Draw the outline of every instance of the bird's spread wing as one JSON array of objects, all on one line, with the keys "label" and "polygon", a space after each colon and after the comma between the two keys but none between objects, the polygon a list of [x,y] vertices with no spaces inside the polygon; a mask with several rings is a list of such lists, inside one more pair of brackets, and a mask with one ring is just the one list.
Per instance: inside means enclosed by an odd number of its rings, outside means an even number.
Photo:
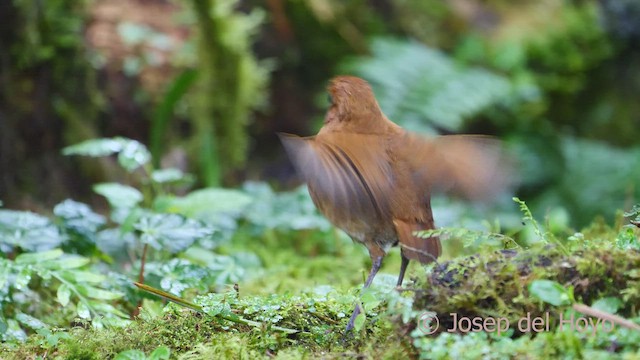
[{"label": "bird's spread wing", "polygon": [[323,138],[313,137],[302,138],[294,135],[279,134],[281,140],[298,173],[308,184],[311,194],[321,211],[333,221],[343,224],[357,224],[376,221],[390,216],[390,209],[386,196],[393,185],[392,173],[388,161],[384,160],[385,150],[375,136],[355,134],[345,136],[338,134]]},{"label": "bird's spread wing", "polygon": [[397,143],[393,146],[400,153],[400,157],[406,159],[415,184],[431,193],[438,192],[451,192],[472,200],[488,200],[507,188],[512,181],[510,170],[510,161],[499,141],[487,136],[465,135],[453,135],[430,138],[423,137],[413,134],[407,133],[397,139]]}]

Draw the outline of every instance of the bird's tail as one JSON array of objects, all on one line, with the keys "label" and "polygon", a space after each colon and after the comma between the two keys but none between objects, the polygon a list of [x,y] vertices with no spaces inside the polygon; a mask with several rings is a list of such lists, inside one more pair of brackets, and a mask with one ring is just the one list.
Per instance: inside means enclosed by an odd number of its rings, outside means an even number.
[{"label": "bird's tail", "polygon": [[433,229],[433,224],[410,222],[395,219],[393,222],[397,233],[402,254],[409,259],[413,260],[417,260],[424,264],[435,261],[442,251],[440,240],[437,236],[426,238],[417,237],[413,233],[417,231]]}]

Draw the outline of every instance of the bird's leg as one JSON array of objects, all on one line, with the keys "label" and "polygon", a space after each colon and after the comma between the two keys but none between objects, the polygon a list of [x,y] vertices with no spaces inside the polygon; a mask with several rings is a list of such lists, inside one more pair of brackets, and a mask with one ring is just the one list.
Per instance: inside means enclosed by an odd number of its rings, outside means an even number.
[{"label": "bird's leg", "polygon": [[[383,255],[375,256],[371,253],[372,262],[372,266],[369,274],[364,285],[363,290],[367,289],[371,284],[374,278],[379,270],[381,266]],[[348,332],[353,329],[355,320],[360,312],[360,304],[358,303],[355,308],[350,319],[345,332]]]},{"label": "bird's leg", "polygon": [[402,284],[406,269],[407,269],[409,263],[409,259],[401,252],[401,265],[397,283],[397,287],[400,287]]}]

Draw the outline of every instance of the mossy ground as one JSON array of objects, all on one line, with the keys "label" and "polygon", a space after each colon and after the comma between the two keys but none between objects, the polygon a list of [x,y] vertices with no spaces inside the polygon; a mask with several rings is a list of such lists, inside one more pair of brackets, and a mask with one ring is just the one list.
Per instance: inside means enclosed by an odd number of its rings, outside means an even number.
[{"label": "mossy ground", "polygon": [[[67,331],[33,334],[23,346],[2,349],[2,359],[108,359],[125,350],[138,349],[148,354],[159,346],[171,348],[171,358],[188,359],[235,358],[324,359],[350,358],[369,359],[425,358],[430,359],[467,358],[505,359],[510,358],[609,358],[640,359],[640,332],[619,327],[610,332],[594,334],[568,330],[558,331],[554,322],[548,331],[526,333],[511,331],[499,336],[485,332],[451,333],[443,330],[453,327],[450,314],[455,312],[459,316],[506,317],[513,323],[527,314],[533,317],[546,313],[558,314],[570,311],[568,307],[554,307],[531,297],[527,287],[534,279],[551,279],[573,289],[576,301],[587,304],[604,297],[618,297],[622,303],[618,315],[640,322],[640,252],[632,249],[623,250],[614,246],[620,231],[598,226],[584,232],[584,240],[566,254],[555,245],[539,245],[526,250],[488,250],[478,254],[441,261],[425,270],[415,263],[411,266],[404,292],[398,293],[393,286],[399,266],[397,249],[388,257],[374,287],[374,294],[385,300],[369,309],[365,326],[360,332],[345,336],[344,330],[358,295],[360,285],[368,270],[368,257],[363,249],[338,236],[319,242],[307,237],[301,242],[275,235],[251,246],[263,261],[264,268],[250,280],[239,284],[238,292],[229,288],[227,294],[218,296],[216,304],[225,303],[234,314],[263,323],[299,330],[297,334],[284,334],[267,325],[257,328],[214,318],[172,305],[160,313],[151,307],[127,327],[98,330],[79,327]],[[441,330],[431,336],[420,329],[420,314],[427,310],[436,312],[441,321]],[[401,309],[390,301],[414,297],[413,307]],[[239,236],[236,245],[242,248],[250,238]],[[410,311],[414,319],[406,323],[401,318]],[[292,242],[284,248],[282,242]]]}]

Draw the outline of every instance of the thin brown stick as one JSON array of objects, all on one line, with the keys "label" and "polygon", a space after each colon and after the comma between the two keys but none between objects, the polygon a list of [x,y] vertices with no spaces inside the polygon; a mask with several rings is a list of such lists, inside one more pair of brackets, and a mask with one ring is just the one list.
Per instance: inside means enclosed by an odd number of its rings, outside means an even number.
[{"label": "thin brown stick", "polygon": [[608,320],[614,323],[627,328],[635,330],[640,331],[640,325],[633,322],[617,315],[612,314],[599,310],[593,308],[583,304],[573,304],[573,309],[577,311],[586,315],[596,317],[604,320]]}]

